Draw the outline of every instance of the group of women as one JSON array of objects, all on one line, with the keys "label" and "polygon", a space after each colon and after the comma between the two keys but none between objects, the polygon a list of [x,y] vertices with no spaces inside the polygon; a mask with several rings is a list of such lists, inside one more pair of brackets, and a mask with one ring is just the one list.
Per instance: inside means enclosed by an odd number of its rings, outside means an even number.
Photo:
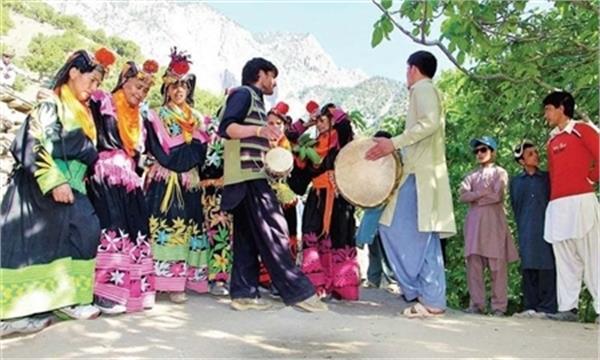
[{"label": "group of women", "polygon": [[[219,117],[204,117],[194,109],[195,76],[190,73],[190,56],[174,48],[161,84],[162,105],[157,109],[149,109],[144,99],[157,81],[158,64],[150,59],[140,66],[131,60],[124,65],[114,89],[110,93],[99,89],[107,70],[115,61],[115,55],[104,47],[93,55],[82,49],[73,53],[55,76],[52,91],[45,94],[20,130],[11,148],[15,166],[1,206],[0,322],[2,334],[36,331],[48,325],[55,316],[76,319],[96,318],[100,313],[111,314],[139,311],[153,307],[157,292],[165,292],[173,303],[186,302],[186,291],[227,295],[227,283],[231,267],[232,216],[219,208],[223,183],[223,143],[217,132]],[[334,161],[340,149],[353,138],[352,127],[346,114],[331,103],[322,108],[312,101],[307,104],[310,120],[291,123],[286,103],[279,103],[268,113],[268,122],[282,127],[287,136],[272,145],[294,150],[295,160],[291,176],[270,181],[283,207],[290,230],[290,250],[321,296],[353,300],[358,298],[360,277],[354,244],[354,207],[337,194],[332,175]],[[308,191],[302,216],[302,242],[296,240],[296,206],[298,195],[305,196]],[[271,286],[266,270],[260,279],[265,287]],[[305,132],[314,125],[317,131],[316,139]]]}]

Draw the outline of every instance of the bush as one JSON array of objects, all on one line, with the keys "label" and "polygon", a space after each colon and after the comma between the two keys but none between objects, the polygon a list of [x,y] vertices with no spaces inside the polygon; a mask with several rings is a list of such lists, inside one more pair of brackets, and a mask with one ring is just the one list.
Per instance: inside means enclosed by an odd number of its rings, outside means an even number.
[{"label": "bush", "polygon": [[10,29],[14,26],[14,23],[13,23],[9,13],[9,9],[3,2],[0,12],[0,35],[6,35]]},{"label": "bush", "polygon": [[39,74],[40,78],[46,76],[51,77],[60,67],[65,61],[67,56],[75,50],[81,48],[85,42],[75,33],[70,32],[66,32],[61,35],[53,35],[49,36],[41,34],[34,37],[28,46],[29,54],[25,56],[24,63],[29,69]]},{"label": "bush", "polygon": [[29,80],[21,75],[17,74],[15,81],[13,85],[13,89],[18,92],[22,92],[31,84]]}]

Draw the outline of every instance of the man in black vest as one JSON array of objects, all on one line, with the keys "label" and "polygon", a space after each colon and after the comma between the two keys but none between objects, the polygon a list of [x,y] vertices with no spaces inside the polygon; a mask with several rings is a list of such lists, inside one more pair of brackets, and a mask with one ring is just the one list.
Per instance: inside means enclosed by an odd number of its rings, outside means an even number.
[{"label": "man in black vest", "polygon": [[263,167],[263,158],[271,142],[276,142],[283,135],[280,129],[267,125],[263,95],[271,95],[276,85],[277,69],[272,63],[262,58],[253,58],[245,64],[242,73],[242,87],[235,89],[230,93],[222,110],[222,118],[219,128],[220,135],[225,138],[224,163],[224,186],[221,208],[232,213],[234,218],[233,263],[230,290],[232,308],[239,310],[255,309],[260,310],[268,309],[271,304],[259,298],[259,255],[270,273],[273,284],[279,292],[284,303],[311,312],[327,310],[327,306],[319,300],[310,281],[293,262],[288,247],[288,228],[280,205],[269,185]]}]

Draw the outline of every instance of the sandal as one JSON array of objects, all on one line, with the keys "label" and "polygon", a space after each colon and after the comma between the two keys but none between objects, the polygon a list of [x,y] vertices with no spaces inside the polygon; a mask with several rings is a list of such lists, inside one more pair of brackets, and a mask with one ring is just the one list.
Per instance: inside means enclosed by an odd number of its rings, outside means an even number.
[{"label": "sandal", "polygon": [[439,316],[443,315],[445,311],[435,312],[431,312],[424,306],[420,303],[417,303],[403,310],[402,315],[403,315],[409,318],[425,318]]}]

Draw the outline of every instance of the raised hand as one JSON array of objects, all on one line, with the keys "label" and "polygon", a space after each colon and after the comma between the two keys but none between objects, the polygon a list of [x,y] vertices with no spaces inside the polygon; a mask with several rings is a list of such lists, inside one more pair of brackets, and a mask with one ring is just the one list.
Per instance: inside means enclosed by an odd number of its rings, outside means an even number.
[{"label": "raised hand", "polygon": [[283,135],[283,133],[279,127],[271,125],[267,125],[260,128],[260,129],[257,133],[258,136],[268,139],[269,141],[276,142],[280,140]]}]

